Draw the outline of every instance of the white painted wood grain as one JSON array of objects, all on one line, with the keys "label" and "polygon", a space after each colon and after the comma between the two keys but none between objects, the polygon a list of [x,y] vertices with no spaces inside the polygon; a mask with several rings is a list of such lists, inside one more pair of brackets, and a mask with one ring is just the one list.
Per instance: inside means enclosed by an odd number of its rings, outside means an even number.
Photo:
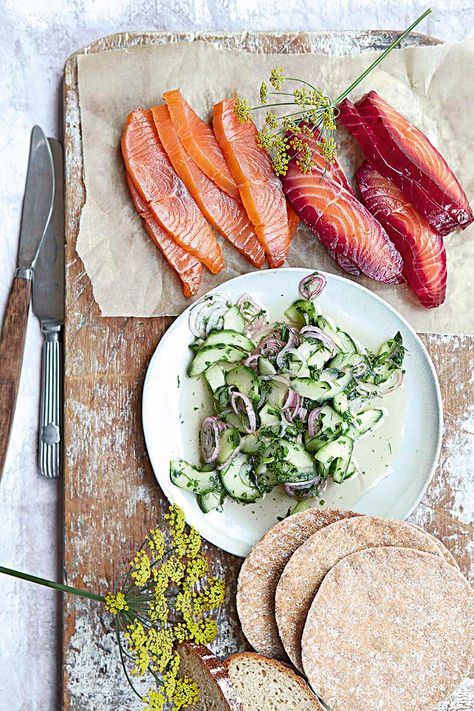
[{"label": "white painted wood grain", "polygon": [[[427,5],[426,0],[339,0],[287,0],[283,3],[267,0],[173,0],[167,2],[156,0],[20,0],[0,0],[0,56],[2,64],[0,78],[0,221],[1,227],[0,276],[0,313],[4,307],[15,262],[21,205],[31,125],[38,123],[51,135],[60,136],[60,86],[65,59],[76,49],[103,35],[125,30],[289,30],[398,29],[406,27]],[[58,484],[40,478],[36,472],[36,430],[38,402],[40,335],[37,323],[31,317],[26,344],[24,367],[6,470],[0,486],[0,560],[2,564],[55,578],[58,558]],[[51,711],[57,707],[57,624],[54,593],[25,583],[0,578],[0,711]],[[472,34],[474,23],[474,0],[437,0],[431,3],[436,12],[419,30],[447,40],[460,40]],[[459,697],[446,706],[446,711],[467,711],[472,708],[473,691],[460,691]],[[454,454],[465,467],[469,452]]]}]

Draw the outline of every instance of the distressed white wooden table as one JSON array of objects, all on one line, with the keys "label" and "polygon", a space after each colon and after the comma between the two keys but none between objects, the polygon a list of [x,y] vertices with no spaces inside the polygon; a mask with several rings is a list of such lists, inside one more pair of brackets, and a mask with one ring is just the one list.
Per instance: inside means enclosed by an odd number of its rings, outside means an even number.
[{"label": "distressed white wooden table", "polygon": [[[137,29],[176,30],[322,30],[406,27],[425,7],[425,2],[402,0],[391,7],[381,0],[369,2],[342,0],[336,4],[327,0],[315,4],[313,0],[288,0],[280,5],[271,0],[223,2],[216,0],[174,0],[164,3],[141,0],[118,0],[113,4],[103,0],[50,0],[46,2],[0,0],[2,77],[0,96],[1,144],[0,203],[2,234],[0,269],[0,311],[4,306],[16,256],[20,212],[28,150],[29,131],[34,123],[40,123],[50,135],[61,136],[61,87],[63,63],[69,54],[96,38],[117,31]],[[0,560],[2,564],[55,578],[61,555],[61,484],[41,479],[37,474],[35,460],[40,345],[41,341],[37,323],[32,318],[28,330],[22,380],[6,470],[0,486]],[[60,707],[57,662],[60,644],[56,597],[53,593],[22,582],[0,579],[0,711],[49,711]],[[452,516],[465,526],[474,520],[471,473],[474,428],[471,409],[446,415],[451,433],[449,450],[444,453],[442,475],[455,493],[446,503]],[[474,0],[438,0],[431,4],[435,12],[420,30],[447,40],[460,40],[474,33]],[[468,684],[446,708],[450,711],[471,711],[474,706],[474,689]],[[86,687],[90,675],[96,676],[97,656],[92,648],[74,682]],[[454,367],[460,339],[450,338]],[[418,521],[429,524],[431,513],[427,504]],[[452,380],[451,388],[469,387],[467,382]],[[98,708],[82,704],[81,711]],[[456,551],[467,559],[469,551]],[[439,337],[439,342],[445,344],[447,337]]]}]

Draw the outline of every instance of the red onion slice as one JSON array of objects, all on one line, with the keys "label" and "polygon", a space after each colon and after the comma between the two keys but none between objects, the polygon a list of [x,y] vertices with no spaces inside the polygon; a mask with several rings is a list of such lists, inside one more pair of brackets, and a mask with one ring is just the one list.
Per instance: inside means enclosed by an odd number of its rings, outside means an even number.
[{"label": "red onion slice", "polygon": [[201,428],[200,441],[202,457],[207,464],[214,462],[216,459],[218,454],[221,435],[222,431],[226,429],[226,425],[215,416],[208,416],[202,421]]},{"label": "red onion slice", "polygon": [[226,461],[222,464],[217,466],[217,470],[222,470],[228,467],[231,462],[236,455],[240,452],[240,443],[232,452]]},{"label": "red onion slice", "polygon": [[194,305],[191,309],[188,322],[190,329],[194,336],[199,338],[203,338],[212,330],[217,327],[222,316],[229,307],[229,303],[227,298],[219,293],[214,295],[205,297]]},{"label": "red onion slice", "polygon": [[282,410],[287,420],[292,423],[296,417],[300,409],[301,399],[300,395],[290,388],[289,389],[288,394],[284,404]]},{"label": "red onion slice", "polygon": [[318,419],[322,409],[322,407],[316,407],[309,413],[307,422],[308,432],[311,437],[315,436],[319,428],[317,430],[317,419]]},{"label": "red onion slice", "polygon": [[247,425],[244,421],[244,428],[247,433],[253,433],[256,429],[256,415],[250,397],[238,391],[236,392],[232,392],[231,397],[231,405],[235,413],[240,416],[245,415],[247,419]]},{"label": "red onion slice", "polygon": [[379,387],[382,394],[387,394],[397,389],[402,385],[404,377],[402,372],[399,368],[389,377],[385,383],[381,383]]},{"label": "red onion slice", "polygon": [[[320,480],[320,475],[316,474],[313,478],[303,482],[287,483],[284,485],[285,491],[287,495],[293,497],[297,494],[301,494],[303,490],[309,488]],[[308,496],[312,496],[311,495],[308,490]]]},{"label": "red onion slice", "polygon": [[300,336],[305,337],[305,338],[310,337],[320,341],[331,351],[332,355],[336,354],[338,350],[337,346],[333,339],[325,332],[321,329],[315,326],[304,326],[300,332]]},{"label": "red onion slice", "polygon": [[299,292],[304,299],[311,300],[316,299],[320,295],[327,283],[325,276],[315,271],[314,273],[302,279],[299,285]]}]

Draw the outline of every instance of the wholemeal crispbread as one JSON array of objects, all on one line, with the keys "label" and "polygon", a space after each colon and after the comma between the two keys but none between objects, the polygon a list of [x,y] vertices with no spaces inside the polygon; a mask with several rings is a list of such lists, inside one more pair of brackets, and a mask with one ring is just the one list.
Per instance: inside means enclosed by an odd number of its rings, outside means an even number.
[{"label": "wholemeal crispbread", "polygon": [[447,547],[436,537],[415,524],[410,524],[419,530],[421,530],[434,541],[446,562],[458,568],[460,567],[453,555]]},{"label": "wholemeal crispbread", "polygon": [[380,547],[361,551],[345,557],[327,573],[314,599],[308,615],[302,638],[302,656],[305,672],[314,690],[329,707],[338,711],[427,711],[448,698],[468,673],[474,657],[474,595],[468,583],[459,571],[439,556],[408,548]]},{"label": "wholemeal crispbread", "polygon": [[242,705],[233,687],[223,663],[205,646],[192,643],[183,643],[178,646],[178,651],[180,658],[180,676],[187,676],[191,678],[197,683],[199,690],[199,698],[197,703],[187,707],[191,711],[242,711]]},{"label": "wholemeal crispbread", "polygon": [[241,568],[238,580],[237,597],[237,610],[244,635],[255,650],[265,656],[286,659],[285,651],[280,640],[276,623],[274,601],[275,591],[281,572],[294,551],[310,536],[320,529],[341,519],[357,516],[354,512],[341,510],[312,508],[288,517],[271,528],[253,548]]},{"label": "wholemeal crispbread", "polygon": [[267,658],[252,652],[236,653],[223,662],[234,687],[242,701],[243,711],[307,711],[321,711],[322,707],[306,682],[287,665],[276,660]]},{"label": "wholemeal crispbread", "polygon": [[433,539],[421,530],[407,523],[368,516],[362,516],[338,521],[319,530],[306,540],[293,554],[282,572],[275,592],[275,613],[279,634],[287,655],[298,669],[302,672],[301,651],[301,638],[307,615],[314,597],[326,573],[344,557],[363,549],[384,546],[395,546],[413,548],[441,556],[439,549]]}]

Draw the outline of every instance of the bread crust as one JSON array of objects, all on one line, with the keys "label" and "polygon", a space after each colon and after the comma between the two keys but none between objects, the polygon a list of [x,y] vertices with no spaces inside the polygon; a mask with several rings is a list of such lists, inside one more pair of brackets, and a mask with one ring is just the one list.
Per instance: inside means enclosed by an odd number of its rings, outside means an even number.
[{"label": "bread crust", "polygon": [[233,661],[237,661],[241,659],[251,658],[261,663],[267,664],[271,666],[287,676],[296,683],[297,683],[303,692],[307,697],[308,701],[316,711],[323,711],[323,708],[314,693],[304,679],[288,664],[278,660],[266,657],[255,652],[240,652],[232,655],[224,661],[224,667],[229,674],[229,668]]},{"label": "bread crust", "polygon": [[[178,649],[181,659],[185,657],[191,657],[193,662],[201,665],[202,670],[207,673],[211,682],[214,682],[216,695],[222,705],[222,711],[242,711],[242,705],[235,692],[223,662],[216,656],[209,649],[203,645],[186,642],[179,645]],[[193,706],[187,707],[193,711],[199,711],[204,708],[198,701],[198,706]],[[188,671],[189,675],[192,676],[192,672]]]}]

